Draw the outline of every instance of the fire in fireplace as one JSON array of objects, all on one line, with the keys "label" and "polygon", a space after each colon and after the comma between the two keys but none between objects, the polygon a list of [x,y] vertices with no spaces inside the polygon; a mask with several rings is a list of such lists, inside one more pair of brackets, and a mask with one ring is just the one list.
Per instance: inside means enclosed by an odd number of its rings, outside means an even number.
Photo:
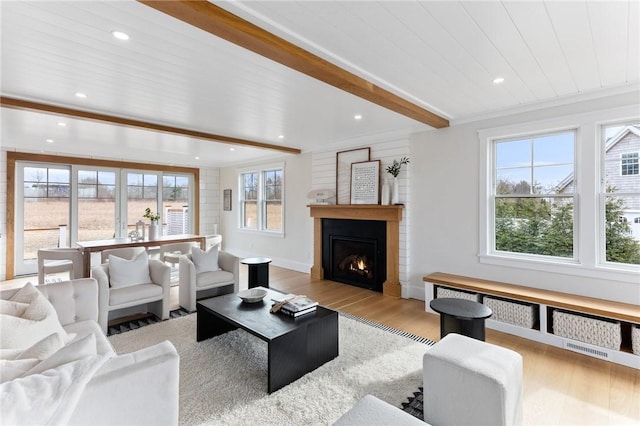
[{"label": "fire in fireplace", "polygon": [[386,223],[378,221],[364,221],[333,219],[323,219],[323,268],[325,272],[325,279],[328,279],[382,292],[382,286],[386,278]]}]

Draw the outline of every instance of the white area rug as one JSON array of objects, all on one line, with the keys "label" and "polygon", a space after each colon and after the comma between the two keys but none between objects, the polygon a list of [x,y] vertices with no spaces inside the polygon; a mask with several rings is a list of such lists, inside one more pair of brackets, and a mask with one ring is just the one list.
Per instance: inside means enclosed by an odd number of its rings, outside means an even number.
[{"label": "white area rug", "polygon": [[430,346],[343,316],[339,317],[339,356],[333,360],[289,385],[269,395],[267,391],[267,343],[239,329],[203,342],[196,342],[196,315],[192,314],[109,337],[119,354],[133,351],[169,339],[176,347],[180,355],[180,425],[222,424],[237,425],[324,425],[331,424],[366,394],[372,394],[398,407],[422,384],[422,356]]}]

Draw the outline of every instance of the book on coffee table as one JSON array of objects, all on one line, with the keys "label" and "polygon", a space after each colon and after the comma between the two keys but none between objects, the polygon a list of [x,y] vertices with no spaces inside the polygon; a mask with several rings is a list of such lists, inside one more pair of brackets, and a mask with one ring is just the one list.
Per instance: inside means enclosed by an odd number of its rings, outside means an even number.
[{"label": "book on coffee table", "polygon": [[301,312],[307,313],[312,311],[318,304],[318,302],[303,295],[286,294],[272,299],[275,302],[271,312],[283,311],[285,313],[289,313],[293,314]]},{"label": "book on coffee table", "polygon": [[295,318],[304,315],[315,312],[316,310],[316,306],[312,306],[312,307],[302,310],[294,312],[291,311],[283,307],[278,311],[282,313],[282,314]]}]

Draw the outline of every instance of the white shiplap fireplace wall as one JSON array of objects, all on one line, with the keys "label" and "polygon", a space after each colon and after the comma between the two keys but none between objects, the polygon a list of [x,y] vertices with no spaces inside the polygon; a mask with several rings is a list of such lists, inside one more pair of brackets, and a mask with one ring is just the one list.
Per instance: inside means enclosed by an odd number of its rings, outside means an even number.
[{"label": "white shiplap fireplace wall", "polygon": [[[408,273],[410,260],[408,251],[409,243],[409,232],[411,224],[410,215],[410,202],[408,198],[410,183],[409,175],[410,164],[402,166],[402,170],[398,177],[400,194],[399,201],[404,204],[403,217],[400,223],[400,257],[399,262],[400,282],[402,286],[402,298],[410,297],[408,289]],[[407,156],[411,159],[409,138],[405,139],[394,139],[383,142],[371,143],[343,149],[345,150],[370,147],[370,160],[381,160],[381,179],[392,178],[385,169],[395,159],[399,160],[402,156]],[[313,152],[312,157],[312,190],[328,189],[335,190],[336,180],[336,150]]]}]

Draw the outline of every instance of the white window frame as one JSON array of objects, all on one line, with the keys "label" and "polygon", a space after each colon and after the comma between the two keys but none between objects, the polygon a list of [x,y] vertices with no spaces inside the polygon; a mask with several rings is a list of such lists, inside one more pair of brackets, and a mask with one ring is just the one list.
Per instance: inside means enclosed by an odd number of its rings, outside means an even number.
[{"label": "white window frame", "polygon": [[[239,209],[238,210],[238,230],[245,232],[284,237],[285,233],[285,216],[286,204],[285,197],[286,181],[285,163],[272,163],[264,165],[245,168],[237,170],[237,175],[238,187],[237,185]],[[282,208],[281,229],[276,231],[266,229],[266,201],[264,195],[265,184],[264,179],[264,172],[280,170],[282,174],[282,181],[281,196]],[[243,209],[241,205],[243,200],[244,195],[243,190],[244,188],[242,176],[249,173],[255,173],[258,175],[257,198],[257,213],[258,223],[256,228],[243,227]]]},{"label": "white window frame", "polygon": [[[547,120],[510,125],[496,128],[478,130],[479,144],[479,241],[478,254],[480,263],[578,276],[582,276],[627,282],[637,284],[640,267],[636,265],[604,264],[601,259],[603,247],[604,208],[599,197],[601,173],[600,166],[602,153],[600,152],[601,126],[606,124],[637,119],[637,107],[623,107],[572,115]],[[493,170],[492,145],[495,140],[507,139],[534,134],[552,133],[576,128],[576,168],[575,173],[576,215],[574,219],[575,234],[574,259],[552,258],[541,256],[516,255],[492,250],[494,242],[491,238],[494,234],[494,212],[490,210],[492,205],[491,201]]]}]

